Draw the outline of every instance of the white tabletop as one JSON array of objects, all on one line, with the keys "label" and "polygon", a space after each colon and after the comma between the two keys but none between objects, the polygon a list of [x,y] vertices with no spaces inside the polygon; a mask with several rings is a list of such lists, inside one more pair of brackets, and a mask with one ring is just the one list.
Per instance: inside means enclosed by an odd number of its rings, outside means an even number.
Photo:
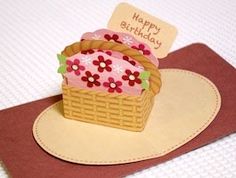
[{"label": "white tabletop", "polygon": [[[82,33],[105,27],[115,7],[120,1],[112,0],[108,1],[60,0],[41,1],[25,0],[10,0],[6,1],[0,0],[0,60],[1,64],[0,75],[0,109],[3,109],[31,101],[59,94],[60,88],[61,78],[56,72],[58,65],[56,54],[62,50],[64,46],[79,40]],[[195,42],[200,42],[205,43],[235,67],[236,63],[236,1],[230,0],[200,0],[196,1],[190,0],[175,1],[167,0],[146,1],[127,1],[131,4],[178,27],[178,36],[172,48],[172,51]],[[236,177],[236,134],[233,134],[216,142],[164,163],[131,175],[128,177]],[[0,166],[0,177],[6,177],[6,175]]]}]

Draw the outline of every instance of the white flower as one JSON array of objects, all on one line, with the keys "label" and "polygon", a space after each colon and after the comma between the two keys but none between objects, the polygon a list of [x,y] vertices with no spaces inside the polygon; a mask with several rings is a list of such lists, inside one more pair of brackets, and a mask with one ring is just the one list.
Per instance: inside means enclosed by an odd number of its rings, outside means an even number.
[{"label": "white flower", "polygon": [[118,73],[119,74],[124,72],[124,70],[121,66],[117,65],[113,65],[112,67],[114,71]]},{"label": "white flower", "polygon": [[102,37],[100,35],[94,34],[92,38],[92,39],[97,40],[98,40]]},{"label": "white flower", "polygon": [[88,56],[87,55],[82,57],[81,58],[81,62],[85,64],[86,65],[87,65],[91,64],[91,60],[93,60]]},{"label": "white flower", "polygon": [[123,43],[129,45],[131,45],[133,43],[132,38],[133,37],[125,36],[123,39]]}]

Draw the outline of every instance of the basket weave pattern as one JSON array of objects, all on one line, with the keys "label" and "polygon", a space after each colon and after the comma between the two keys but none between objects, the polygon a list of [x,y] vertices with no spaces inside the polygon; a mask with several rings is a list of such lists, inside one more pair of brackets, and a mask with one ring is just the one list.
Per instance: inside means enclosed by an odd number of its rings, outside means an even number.
[{"label": "basket weave pattern", "polygon": [[66,56],[71,56],[81,51],[91,49],[96,49],[111,50],[120,52],[132,58],[137,61],[144,66],[145,70],[151,71],[150,82],[150,89],[145,91],[139,96],[131,96],[123,94],[112,94],[105,92],[82,89],[75,87],[70,86],[63,83],[62,85],[63,97],[64,115],[66,118],[78,120],[91,123],[109,126],[128,130],[133,131],[141,131],[143,130],[153,105],[154,97],[159,91],[161,85],[160,74],[157,68],[146,58],[139,52],[124,45],[113,42],[109,42],[96,40],[92,40],[90,41],[86,40],[81,42],[75,43],[65,48],[65,50],[61,53]]},{"label": "basket weave pattern", "polygon": [[63,96],[64,114],[66,118],[74,119],[92,123],[100,124],[134,131],[139,131],[143,129],[153,104],[153,98],[148,92],[144,92],[144,93],[141,97],[137,96],[126,96],[113,94],[109,94],[104,92],[96,92],[83,89],[80,89],[66,85],[63,85]]}]

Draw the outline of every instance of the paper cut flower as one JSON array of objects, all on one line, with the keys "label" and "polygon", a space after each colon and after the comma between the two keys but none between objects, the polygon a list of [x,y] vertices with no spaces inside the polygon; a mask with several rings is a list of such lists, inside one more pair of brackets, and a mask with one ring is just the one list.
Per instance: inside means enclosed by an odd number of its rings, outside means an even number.
[{"label": "paper cut flower", "polygon": [[98,48],[97,52],[101,52],[105,53],[110,56],[112,55],[112,52],[110,51],[106,51],[99,49]]},{"label": "paper cut flower", "polygon": [[74,61],[73,62],[69,60],[66,61],[67,67],[67,71],[69,72],[73,72],[74,70],[75,75],[80,75],[80,71],[84,71],[85,69],[85,67],[81,65],[80,66],[80,62],[79,59],[74,59]]},{"label": "paper cut flower", "polygon": [[113,64],[112,63],[112,61],[108,59],[106,61],[103,56],[98,56],[98,60],[94,60],[93,63],[94,65],[98,66],[98,70],[99,72],[103,72],[105,70],[109,72],[113,70],[112,69],[109,65]]},{"label": "paper cut flower", "polygon": [[95,51],[92,49],[87,49],[89,50],[81,51],[82,54],[93,54]]},{"label": "paper cut flower", "polygon": [[108,88],[108,92],[113,93],[116,91],[117,93],[121,93],[122,91],[123,90],[119,87],[123,84],[122,83],[121,81],[115,81],[114,78],[110,77],[108,78],[108,82],[104,82],[103,85],[103,86]]},{"label": "paper cut flower", "polygon": [[133,43],[132,38],[133,37],[125,36],[123,38],[123,43],[129,45],[131,45]]},{"label": "paper cut flower", "polygon": [[119,74],[124,72],[124,68],[123,70],[122,66],[118,65],[113,65],[112,67],[114,72],[118,73]]},{"label": "paper cut flower", "polygon": [[105,34],[104,37],[107,41],[113,41],[119,43],[123,43],[117,39],[119,39],[119,36],[116,34],[111,35],[107,34]]},{"label": "paper cut flower", "polygon": [[152,53],[148,50],[144,48],[146,47],[142,44],[138,44],[140,45],[138,47],[134,46],[132,46],[132,48],[138,50],[138,51],[142,51],[143,55],[149,55]]},{"label": "paper cut flower", "polygon": [[85,65],[90,65],[92,62],[91,63],[92,59],[90,56],[86,55],[85,56],[81,57],[81,62]]},{"label": "paper cut flower", "polygon": [[87,82],[87,86],[91,88],[92,87],[94,86],[92,85],[99,86],[100,86],[100,82],[97,80],[101,77],[97,74],[93,74],[93,76],[90,71],[86,71],[85,74],[87,76],[83,76],[81,77],[82,81],[83,81]]},{"label": "paper cut flower", "polygon": [[127,61],[128,62],[134,66],[136,65],[136,62],[133,60],[129,60],[131,59],[127,56],[123,56],[123,60]]},{"label": "paper cut flower", "polygon": [[98,40],[102,37],[100,35],[96,34],[95,33],[92,37],[92,39],[97,40]]},{"label": "paper cut flower", "polygon": [[136,84],[134,83],[141,84],[141,79],[137,78],[139,77],[139,72],[137,71],[133,72],[133,73],[129,70],[128,69],[125,71],[126,75],[123,75],[122,78],[124,80],[129,82],[127,83],[131,86],[133,86]]}]

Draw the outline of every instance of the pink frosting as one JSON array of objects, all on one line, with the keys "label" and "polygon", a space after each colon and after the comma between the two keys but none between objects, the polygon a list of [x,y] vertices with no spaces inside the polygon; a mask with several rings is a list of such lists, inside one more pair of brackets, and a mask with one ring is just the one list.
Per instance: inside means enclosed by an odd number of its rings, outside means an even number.
[{"label": "pink frosting", "polygon": [[138,76],[144,70],[140,68],[133,65],[129,62],[125,60],[118,59],[110,53],[106,54],[105,52],[95,52],[90,55],[88,51],[87,54],[83,54],[79,53],[70,57],[66,58],[67,71],[64,75],[66,79],[68,85],[86,89],[94,90],[99,91],[105,91],[111,93],[122,93],[132,95],[140,95],[142,91],[141,80]]},{"label": "pink frosting", "polygon": [[[81,40],[98,40],[115,41],[115,42],[124,44],[130,47],[138,50],[151,61],[154,65],[158,67],[159,63],[157,58],[151,53],[151,49],[148,45],[137,40],[131,35],[125,33],[110,31],[112,30],[103,29],[101,29],[94,32],[88,32],[82,35]],[[118,52],[113,52],[112,56],[119,58],[123,58],[123,54],[122,54]],[[136,66],[141,66],[140,64],[136,62],[135,65]]]}]

